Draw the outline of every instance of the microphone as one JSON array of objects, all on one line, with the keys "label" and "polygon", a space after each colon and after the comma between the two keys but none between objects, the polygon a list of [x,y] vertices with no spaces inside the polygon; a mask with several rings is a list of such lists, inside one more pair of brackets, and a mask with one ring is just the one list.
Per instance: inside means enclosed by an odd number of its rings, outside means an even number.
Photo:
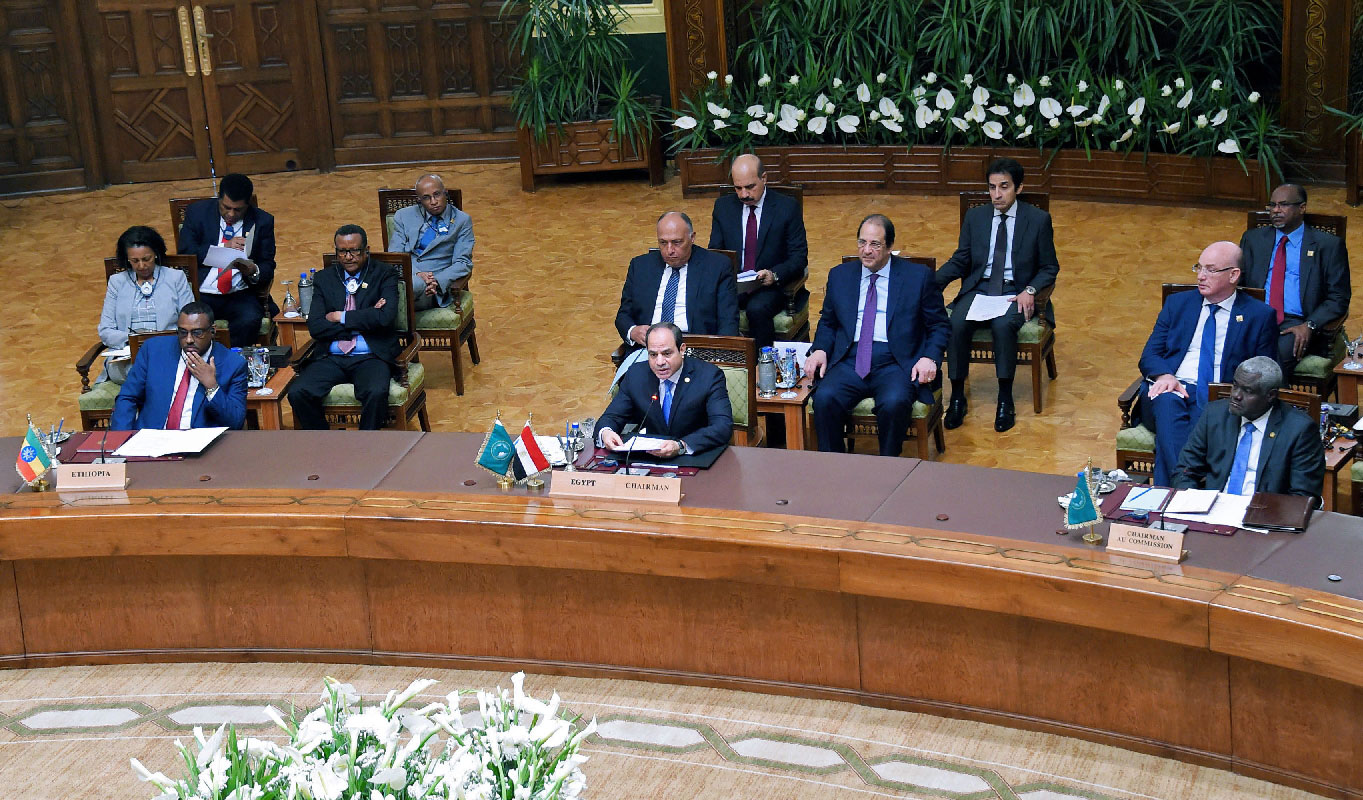
[{"label": "microphone", "polygon": [[106,448],[108,430],[106,427],[101,438],[100,445],[99,461],[97,463],[103,464],[107,463]]},{"label": "microphone", "polygon": [[635,432],[631,438],[629,447],[627,449],[623,466],[624,474],[631,474],[629,471],[629,465],[635,443],[638,437],[646,432],[646,427],[647,417],[658,400],[658,394],[655,392],[651,397],[650,403],[646,410],[639,428]]}]

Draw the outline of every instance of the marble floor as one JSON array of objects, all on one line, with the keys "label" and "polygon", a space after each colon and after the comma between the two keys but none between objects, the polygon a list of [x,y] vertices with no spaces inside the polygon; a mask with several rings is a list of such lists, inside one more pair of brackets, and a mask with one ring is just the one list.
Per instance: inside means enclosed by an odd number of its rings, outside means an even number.
[{"label": "marble floor", "polygon": [[[468,371],[466,395],[457,398],[447,354],[427,353],[428,404],[435,431],[485,431],[498,410],[514,426],[530,413],[544,429],[602,410],[611,372],[606,354],[617,344],[612,322],[628,259],[653,245],[655,218],[664,210],[680,208],[696,220],[700,242],[708,240],[711,198],[683,198],[676,175],[656,188],[637,178],[591,178],[545,185],[534,195],[521,192],[515,163],[463,163],[434,166],[449,186],[461,188],[478,237],[473,277],[482,363]],[[1137,357],[1158,309],[1159,283],[1185,280],[1202,247],[1215,239],[1238,239],[1244,228],[1244,210],[1213,210],[1053,200],[1052,207],[1061,271],[1056,293],[1058,379],[1046,386],[1044,413],[1033,415],[1025,373],[1018,373],[1018,425],[1002,436],[991,429],[996,383],[988,366],[975,365],[970,384],[971,415],[963,428],[947,432],[946,461],[1069,474],[1091,457],[1099,464],[1111,464],[1120,417],[1114,399],[1135,376]],[[96,192],[0,199],[0,223],[8,265],[4,269],[4,325],[0,329],[0,436],[21,434],[27,412],[46,425],[64,416],[68,426],[78,425],[76,360],[94,340],[104,289],[101,259],[113,253],[115,239],[129,224],[150,224],[167,233],[169,198],[208,194],[208,180],[116,186]],[[406,167],[265,175],[255,179],[261,206],[277,216],[278,280],[318,264],[339,224],[354,222],[378,233],[377,188],[411,185],[421,169]],[[954,249],[959,227],[955,196],[864,195],[806,197],[813,307],[819,307],[828,270],[854,248],[856,222],[871,211],[889,214],[897,228],[899,250],[946,259]],[[1346,205],[1342,188],[1311,189],[1310,210],[1351,216],[1349,243],[1354,254],[1362,253],[1363,213]],[[1357,334],[1361,315],[1355,310],[1349,329]]]}]

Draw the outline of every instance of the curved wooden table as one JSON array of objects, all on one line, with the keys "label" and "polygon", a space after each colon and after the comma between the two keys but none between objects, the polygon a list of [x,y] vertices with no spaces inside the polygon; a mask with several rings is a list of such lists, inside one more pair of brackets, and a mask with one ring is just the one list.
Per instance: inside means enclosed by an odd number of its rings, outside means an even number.
[{"label": "curved wooden table", "polygon": [[100,505],[54,494],[8,494],[0,504],[0,664],[14,667],[159,660],[312,660],[467,667],[525,666],[536,671],[651,679],[841,699],[1057,732],[1236,771],[1336,796],[1363,797],[1363,533],[1356,518],[1324,513],[1305,535],[1194,535],[1182,566],[1114,557],[1055,532],[1061,515],[1054,499],[1073,484],[1069,478],[895,459],[737,448],[687,485],[682,507],[640,508],[502,492],[471,463],[482,438],[472,434],[246,432],[229,434],[198,460],[131,465],[127,505]]}]

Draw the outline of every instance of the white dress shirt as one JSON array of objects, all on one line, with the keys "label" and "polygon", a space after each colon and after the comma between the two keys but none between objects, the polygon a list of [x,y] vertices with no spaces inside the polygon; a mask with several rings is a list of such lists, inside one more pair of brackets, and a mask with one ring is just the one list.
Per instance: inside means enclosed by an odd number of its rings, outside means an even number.
[{"label": "white dress shirt", "polygon": [[[674,317],[673,322],[684,332],[689,331],[686,306],[688,262],[677,268],[680,274],[677,295],[674,308]],[[651,323],[655,324],[661,321],[664,297],[671,274],[672,267],[665,265],[663,271],[651,319]]]},{"label": "white dress shirt", "polygon": [[[218,285],[219,275],[224,272],[231,272],[231,292],[243,290],[248,285],[242,272],[229,266],[216,268],[209,272],[200,286],[200,293],[221,294]],[[217,246],[226,246],[221,243],[243,235],[244,229],[244,221],[239,221],[233,225],[229,225],[220,218],[220,238]],[[246,258],[246,253],[242,251],[241,258]]]},{"label": "white dress shirt", "polygon": [[[1013,268],[1011,259],[1012,245],[1017,215],[1018,205],[1016,200],[1003,214],[1006,221],[1006,227],[1007,241],[1005,249],[1004,281],[1013,281]],[[987,279],[992,276],[993,264],[993,255],[995,251],[998,223],[998,213],[991,215],[991,229],[988,261],[983,277]]]},{"label": "white dress shirt", "polygon": [[[1175,375],[1182,383],[1197,384],[1203,329],[1208,313],[1209,303],[1204,302],[1200,310],[1193,337]],[[1225,341],[1236,294],[1232,294],[1215,305],[1221,309],[1216,316],[1216,336],[1214,348],[1213,381],[1221,375],[1221,364]]]},{"label": "white dress shirt", "polygon": [[[877,301],[873,332],[873,342],[888,342],[887,327],[887,316],[890,273],[890,263],[887,259],[886,263],[878,272],[879,278],[876,283]],[[860,341],[866,299],[870,284],[871,270],[862,265],[857,309],[857,321],[853,342]]]}]

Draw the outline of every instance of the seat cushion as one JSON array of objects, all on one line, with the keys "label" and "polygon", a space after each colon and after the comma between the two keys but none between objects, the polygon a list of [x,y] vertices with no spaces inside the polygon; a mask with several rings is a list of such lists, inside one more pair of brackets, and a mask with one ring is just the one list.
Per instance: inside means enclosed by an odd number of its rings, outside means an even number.
[{"label": "seat cushion", "polygon": [[1335,364],[1325,357],[1316,355],[1307,355],[1298,362],[1294,371],[1294,375],[1301,378],[1307,378],[1318,381],[1323,380],[1333,372]]},{"label": "seat cushion", "polygon": [[724,375],[731,406],[733,421],[736,426],[745,426],[749,425],[748,390],[748,369],[743,366],[720,366],[721,371]]},{"label": "seat cushion", "polygon": [[78,395],[78,405],[80,410],[88,412],[95,411],[112,411],[115,400],[120,390],[120,385],[111,381],[103,381],[92,386],[91,390]]},{"label": "seat cushion", "polygon": [[1116,436],[1116,449],[1133,451],[1154,453],[1155,445],[1155,433],[1142,425],[1138,425],[1119,430]]},{"label": "seat cushion", "polygon": [[[1025,323],[1019,331],[1018,338],[1019,344],[1036,344],[1041,342],[1049,328],[1049,324],[1038,316]],[[982,325],[973,332],[972,341],[977,342],[992,342],[992,331],[988,325]]]},{"label": "seat cushion", "polygon": [[[419,392],[424,384],[424,366],[417,361],[408,365],[407,372],[409,386],[405,387],[396,380],[390,380],[388,404],[392,406],[399,406],[407,402],[409,398]],[[346,383],[335,385],[324,401],[324,405],[358,405],[353,384]]]},{"label": "seat cushion", "polygon": [[415,324],[418,331],[425,330],[455,330],[459,328],[467,317],[473,314],[474,308],[474,299],[471,291],[462,291],[460,297],[460,302],[457,306],[453,304],[448,307],[438,307],[416,312],[415,317]]},{"label": "seat cushion", "polygon": [[[788,339],[803,329],[809,322],[809,307],[807,297],[799,306],[794,315],[790,314],[788,309],[784,309],[774,317],[773,322],[778,339]],[[746,310],[740,308],[739,321],[740,332],[746,335],[749,331],[749,324]]]},{"label": "seat cushion", "polygon": [[[264,337],[268,337],[272,331],[273,327],[273,322],[268,315],[263,315],[261,319],[261,323],[259,331],[260,335]],[[227,329],[228,325],[227,320],[217,319],[214,324],[216,329]]]},{"label": "seat cushion", "polygon": [[[911,418],[915,420],[928,417],[932,412],[935,405],[940,405],[942,391],[939,389],[934,392],[934,405],[929,405],[918,401],[914,402],[911,414]],[[855,406],[852,411],[852,416],[873,416],[875,412],[874,398],[869,397],[864,399]],[[811,402],[807,407],[812,411],[813,404]]]},{"label": "seat cushion", "polygon": [[1363,482],[1363,462],[1358,461],[1356,460],[1352,465],[1350,474],[1351,480],[1355,484]]},{"label": "seat cushion", "polygon": [[383,220],[387,235],[385,239],[386,242],[390,242],[393,240],[396,230],[395,213],[385,215]]}]

